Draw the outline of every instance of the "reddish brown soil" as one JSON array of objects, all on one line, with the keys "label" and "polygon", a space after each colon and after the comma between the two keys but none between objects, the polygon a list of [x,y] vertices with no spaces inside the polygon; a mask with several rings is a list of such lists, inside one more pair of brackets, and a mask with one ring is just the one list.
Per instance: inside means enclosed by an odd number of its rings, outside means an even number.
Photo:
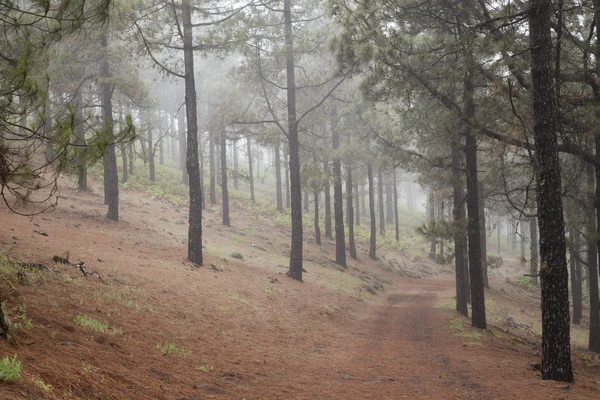
[{"label": "reddish brown soil", "polygon": [[[23,364],[22,379],[14,384],[0,384],[0,399],[433,399],[555,399],[600,399],[598,363],[575,360],[577,383],[568,385],[541,381],[538,373],[527,368],[529,362],[539,362],[539,337],[527,337],[516,346],[511,333],[501,332],[501,339],[486,331],[481,338],[472,338],[468,322],[440,305],[452,297],[454,284],[448,275],[422,280],[408,280],[382,271],[377,264],[363,260],[343,274],[334,270],[327,259],[333,250],[328,242],[323,251],[307,243],[307,258],[322,260],[307,264],[306,283],[295,282],[284,275],[285,256],[281,255],[289,233],[261,217],[260,212],[253,216],[241,209],[233,209],[233,228],[220,227],[217,209],[206,212],[206,265],[198,269],[184,260],[186,225],[175,222],[186,219],[186,210],[159,203],[140,193],[122,192],[122,221],[115,223],[103,219],[104,209],[100,196],[64,188],[58,211],[31,219],[0,210],[0,250],[18,260],[47,264],[53,273],[28,273],[23,282],[0,281],[0,297],[15,314],[22,305],[35,327],[17,332],[17,345],[0,344],[0,357],[16,354]],[[358,289],[357,270],[376,272],[393,281],[382,295],[374,296]],[[531,311],[538,306],[525,295],[491,290],[497,308]],[[77,315],[86,315],[122,329],[122,335],[97,334],[74,323]],[[71,261],[82,260],[102,278],[84,277],[74,267],[51,263],[52,256],[69,250]],[[180,352],[163,356],[156,344],[174,341]],[[53,386],[52,392],[33,385],[36,377]],[[230,252],[238,250],[245,256],[243,261],[231,259]],[[457,332],[456,323],[466,326]],[[47,232],[46,238],[33,230]]]}]

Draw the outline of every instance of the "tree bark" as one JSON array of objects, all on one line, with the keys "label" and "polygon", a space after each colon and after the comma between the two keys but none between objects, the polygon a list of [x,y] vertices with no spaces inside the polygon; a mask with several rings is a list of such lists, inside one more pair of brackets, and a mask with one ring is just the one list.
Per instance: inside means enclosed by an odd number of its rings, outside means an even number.
[{"label": "tree bark", "polygon": [[182,111],[180,110],[177,117],[178,123],[179,149],[179,166],[182,172],[182,183],[188,186],[188,176],[186,164],[186,154],[187,144],[185,124],[185,119],[186,117]]},{"label": "tree bark", "polygon": [[398,203],[397,175],[396,168],[394,168],[393,173],[393,201],[394,203],[393,208],[394,216],[395,232],[395,236],[396,242],[399,242],[400,237],[399,226]]},{"label": "tree bark", "polygon": [[[85,153],[85,147],[86,143],[84,122],[83,119],[83,115],[81,93],[78,91],[75,95],[73,102],[74,108],[74,127],[73,127],[76,137],[76,141],[78,145],[76,161],[78,173],[78,190],[83,191],[88,191],[87,178],[87,169]],[[126,164],[123,168],[127,168]]]},{"label": "tree bark", "polygon": [[368,164],[367,168],[368,182],[369,188],[368,192],[369,200],[370,222],[370,238],[369,257],[374,260],[376,260],[376,221],[375,206],[374,191],[373,172],[371,164]]},{"label": "tree bark", "polygon": [[246,139],[247,147],[248,166],[249,166],[248,170],[249,174],[250,198],[252,203],[255,203],[254,177],[253,172],[253,171],[252,148],[250,136],[249,134]]},{"label": "tree bark", "polygon": [[360,226],[360,202],[359,189],[359,185],[355,185],[354,187],[355,209],[355,222],[356,226]]},{"label": "tree bark", "polygon": [[285,185],[285,204],[286,208],[290,209],[290,191],[289,172],[288,153],[287,148],[284,144],[284,163]]},{"label": "tree bark", "polygon": [[[338,154],[336,154],[333,160],[334,201],[335,236],[336,248],[336,263],[346,268],[345,237],[344,225],[343,204],[342,180],[341,167],[341,162]],[[339,149],[340,144],[339,133],[337,129],[337,104],[334,102],[331,109],[332,115],[332,119],[331,123],[332,129],[332,144],[334,151]]]},{"label": "tree bark", "polygon": [[382,172],[380,168],[378,168],[378,196],[379,218],[379,222],[380,234],[385,237],[385,218],[384,213],[383,180],[383,176]]},{"label": "tree bark", "polygon": [[384,179],[386,182],[385,186],[386,192],[385,198],[386,206],[386,224],[394,224],[393,201],[393,188],[389,181],[390,181],[390,177],[387,173]]},{"label": "tree bark", "polygon": [[347,177],[346,184],[347,206],[346,213],[347,211],[348,220],[349,252],[352,259],[356,260],[357,256],[354,237],[354,216],[353,199],[353,195],[352,168],[348,166],[346,167]]},{"label": "tree bark", "polygon": [[287,104],[288,124],[288,134],[290,163],[291,208],[292,234],[290,257],[290,263],[288,275],[295,279],[302,281],[303,263],[303,225],[302,216],[300,163],[299,150],[298,123],[296,115],[296,93],[295,74],[294,51],[292,25],[291,0],[284,0],[284,28],[286,47]]},{"label": "tree bark", "polygon": [[203,265],[202,244],[202,199],[198,150],[198,135],[196,93],[194,70],[191,5],[190,0],[184,0],[182,4],[183,37],[185,81],[185,95],[187,130],[186,142],[186,169],[189,187],[189,216],[188,239],[188,260],[199,265]]},{"label": "tree bark", "polygon": [[329,178],[329,165],[328,161],[325,161],[324,164],[325,173],[327,177],[327,181],[325,185],[324,195],[325,217],[325,237],[331,239],[333,238],[332,233],[331,203],[330,187]]},{"label": "tree bark", "polygon": [[209,190],[210,204],[214,206],[217,202],[216,197],[216,172],[217,174],[216,162],[214,132],[210,130],[208,134],[209,136],[209,171],[210,169]]},{"label": "tree bark", "polygon": [[315,190],[314,195],[314,200],[315,204],[314,209],[314,217],[315,237],[315,241],[317,245],[321,245],[321,233],[319,223],[319,192]]},{"label": "tree bark", "polygon": [[468,289],[468,279],[467,268],[465,264],[465,237],[463,229],[465,219],[464,200],[464,176],[461,170],[459,148],[459,143],[455,140],[451,142],[453,198],[453,218],[455,227],[453,236],[455,251],[455,268],[456,290],[456,311],[467,317],[468,317],[468,309],[467,304],[469,300],[467,295]]},{"label": "tree bark", "polygon": [[[600,171],[595,174],[595,169],[591,164],[587,164],[586,168],[587,210],[587,229],[588,281],[590,304],[590,315],[589,330],[588,349],[595,352],[600,352],[600,303],[598,273],[598,228],[600,225],[600,213],[598,212],[600,205],[600,177]],[[600,143],[597,137],[596,154],[600,154]]]},{"label": "tree bark", "polygon": [[107,218],[115,221],[119,221],[119,198],[118,175],[115,147],[115,143],[112,98],[112,85],[109,80],[111,76],[107,52],[108,52],[108,35],[105,29],[101,35],[101,45],[102,49],[100,65],[100,69],[101,85],[100,83],[102,112],[104,127],[107,143],[105,147],[104,158],[104,180],[105,202],[108,206]]},{"label": "tree bark", "polygon": [[552,0],[532,0],[529,13],[529,19],[534,135],[538,168],[538,214],[540,238],[542,313],[542,378],[569,382],[573,381],[570,345],[568,278],[563,208],[561,193],[561,176],[557,145],[557,110],[553,78],[553,50],[551,32]]},{"label": "tree bark", "polygon": [[[427,208],[429,219],[429,221],[432,225],[435,221],[435,203],[432,188],[429,189],[428,198]],[[437,246],[435,234],[431,236],[430,243],[430,251],[428,257],[431,261],[436,259],[436,250]]]},{"label": "tree bark", "polygon": [[220,125],[220,144],[221,180],[222,204],[222,224],[226,226],[230,226],[229,200],[228,191],[228,185],[227,162],[227,153],[226,132],[224,127]]},{"label": "tree bark", "polygon": [[529,219],[530,237],[530,275],[535,276],[531,279],[537,286],[538,280],[537,276],[538,274],[538,258],[539,260],[538,251],[538,238],[537,221],[535,217]]},{"label": "tree bark", "polygon": [[239,178],[238,180],[239,171],[238,150],[237,145],[238,139],[233,139],[232,141],[232,145],[233,167],[233,185],[235,190],[239,189]]},{"label": "tree bark", "polygon": [[147,137],[148,145],[147,143],[148,151],[149,176],[151,182],[155,182],[156,178],[155,177],[155,156],[154,158],[155,150],[155,144],[153,141],[153,135],[152,126],[148,125],[147,132]]},{"label": "tree bark", "polygon": [[483,197],[484,192],[484,188],[483,183],[479,182],[478,190],[481,195],[481,198],[479,208],[480,237],[481,249],[481,263],[483,280],[483,284],[485,288],[489,288],[488,268],[487,261],[487,240],[485,214],[485,200]]},{"label": "tree bark", "polygon": [[281,171],[280,148],[280,144],[278,141],[274,149],[275,153],[275,164],[276,186],[276,199],[277,209],[279,212],[283,212],[283,207],[282,184]]},{"label": "tree bark", "polygon": [[577,273],[577,267],[576,256],[578,252],[578,240],[576,236],[575,229],[571,227],[569,235],[569,238],[571,242],[570,255],[570,274],[572,291],[573,305],[572,323],[578,326],[581,322],[582,314],[582,288],[580,279],[580,274]]},{"label": "tree bark", "polygon": [[[472,325],[481,329],[486,329],[485,299],[482,266],[479,213],[478,177],[477,160],[477,140],[473,133],[470,125],[467,125],[465,131],[466,142],[465,145],[465,155],[467,174],[467,205],[468,221],[467,225],[468,237],[468,249],[471,292],[472,316]],[[475,106],[473,101],[474,87],[472,82],[470,72],[465,76],[464,83],[464,90],[463,97],[465,105],[465,113],[469,119],[473,119],[475,112]]]}]

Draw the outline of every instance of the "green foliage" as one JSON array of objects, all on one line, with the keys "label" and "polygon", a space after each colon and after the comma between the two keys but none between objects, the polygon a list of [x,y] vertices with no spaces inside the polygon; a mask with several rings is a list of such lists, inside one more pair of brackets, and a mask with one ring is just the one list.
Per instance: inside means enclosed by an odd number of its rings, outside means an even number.
[{"label": "green foliage", "polygon": [[46,384],[42,378],[38,377],[34,377],[33,380],[34,385],[40,389],[45,391],[47,392],[51,392],[53,389],[52,385],[48,384]]},{"label": "green foliage", "polygon": [[178,348],[175,342],[169,342],[167,341],[163,344],[159,343],[155,346],[159,350],[165,355],[179,354],[184,356],[189,354],[192,352],[188,351],[187,351],[183,348]]},{"label": "green foliage", "polygon": [[86,315],[78,315],[75,319],[75,323],[83,327],[98,333],[108,334],[112,336],[117,335],[122,335],[122,329],[113,327],[109,328],[108,324],[99,321]]},{"label": "green foliage", "polygon": [[5,357],[0,360],[0,382],[7,383],[11,383],[17,381],[21,378],[20,371],[21,373],[22,366],[21,362],[17,359],[16,353],[12,358],[8,357]]}]

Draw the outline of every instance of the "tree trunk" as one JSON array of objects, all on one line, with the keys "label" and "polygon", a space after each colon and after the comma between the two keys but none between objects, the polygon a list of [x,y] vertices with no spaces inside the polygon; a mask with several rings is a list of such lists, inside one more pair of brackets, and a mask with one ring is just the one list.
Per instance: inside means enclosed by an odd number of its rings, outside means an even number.
[{"label": "tree trunk", "polygon": [[[346,260],[345,245],[344,219],[343,210],[343,200],[341,168],[341,162],[339,157],[337,154],[333,160],[334,201],[335,236],[336,248],[336,263],[344,267],[347,266]],[[332,115],[331,128],[332,126],[332,143],[334,151],[339,149],[340,144],[339,133],[337,129],[337,104],[334,102],[331,109]]]},{"label": "tree trunk", "polygon": [[397,177],[396,168],[394,168],[393,173],[393,201],[394,203],[393,208],[394,216],[395,232],[395,236],[396,242],[399,242],[400,237],[399,226],[398,203]]},{"label": "tree trunk", "polygon": [[575,229],[571,228],[569,235],[569,238],[571,242],[570,255],[570,273],[572,293],[573,303],[573,308],[572,323],[575,325],[580,325],[582,314],[582,292],[581,281],[577,279],[581,277],[577,272],[576,254],[578,253],[578,240],[576,237]]},{"label": "tree trunk", "polygon": [[[483,196],[484,192],[484,185],[480,182],[478,187],[481,198],[479,208],[480,239],[481,247],[481,263],[483,280],[483,284],[485,288],[489,288],[488,268],[487,261],[487,240],[485,214],[485,200]],[[524,246],[523,249],[524,252]]]},{"label": "tree trunk", "polygon": [[155,143],[153,143],[153,134],[152,127],[148,126],[147,134],[148,136],[148,151],[149,177],[151,182],[155,182],[155,156],[154,158],[155,150]]},{"label": "tree trunk", "polygon": [[[486,329],[486,320],[484,286],[482,266],[479,213],[478,178],[477,159],[477,140],[473,133],[470,125],[467,125],[465,131],[466,140],[465,149],[465,155],[467,174],[467,203],[468,221],[467,225],[468,237],[469,264],[471,291],[472,315],[472,325],[481,329]],[[464,80],[464,95],[465,111],[467,118],[472,119],[475,113],[475,106],[473,101],[474,87],[469,73]]]},{"label": "tree trunk", "polygon": [[385,184],[386,194],[385,198],[386,206],[386,224],[394,224],[393,201],[393,188],[389,181],[389,175],[385,175],[386,186]]},{"label": "tree trunk", "polygon": [[226,226],[230,226],[229,204],[228,187],[227,162],[227,151],[226,134],[225,127],[221,126],[220,129],[220,145],[221,179],[222,205],[222,224]]},{"label": "tree trunk", "polygon": [[538,280],[537,276],[538,274],[538,240],[537,221],[535,217],[529,219],[530,237],[530,275],[535,276],[531,279],[537,286]]},{"label": "tree trunk", "polygon": [[100,72],[101,82],[100,86],[101,94],[101,101],[104,127],[107,142],[104,153],[104,180],[105,202],[108,206],[107,218],[115,221],[119,221],[119,198],[118,175],[115,147],[115,143],[112,100],[112,85],[110,82],[110,70],[107,52],[108,52],[108,35],[106,29],[101,35],[101,47],[102,47]]},{"label": "tree trunk", "polygon": [[248,166],[249,178],[250,194],[251,202],[255,204],[255,198],[254,179],[253,170],[252,149],[251,140],[249,134],[246,139],[247,147]]},{"label": "tree trunk", "polygon": [[459,143],[455,140],[451,142],[453,198],[453,218],[455,227],[453,236],[455,251],[456,300],[456,311],[467,317],[468,317],[468,309],[467,304],[469,300],[467,295],[468,289],[468,279],[467,268],[465,264],[465,238],[463,228],[465,219],[464,200],[464,176],[461,170]]},{"label": "tree trunk", "polygon": [[553,54],[551,31],[552,0],[531,0],[529,18],[534,134],[538,167],[538,214],[540,238],[542,313],[542,378],[569,382],[573,382],[570,342],[568,278],[562,197],[561,196],[561,176],[557,145],[557,110],[554,89],[552,60]]},{"label": "tree trunk", "polygon": [[366,195],[365,190],[365,186],[366,185],[362,184],[360,186],[360,192],[361,202],[360,200],[361,213],[364,215],[366,215],[366,200],[365,202]]},{"label": "tree trunk", "polygon": [[233,166],[233,185],[235,190],[239,189],[239,181],[238,177],[239,173],[238,149],[237,145],[238,139],[234,139],[232,142],[232,146]]},{"label": "tree trunk", "polygon": [[354,236],[354,221],[353,194],[352,169],[348,166],[346,167],[347,175],[346,186],[347,204],[347,208],[346,210],[348,218],[348,225],[349,247],[350,257],[355,260],[357,259],[357,255],[356,250]]},{"label": "tree trunk", "polygon": [[385,218],[384,213],[383,182],[383,176],[382,172],[380,168],[378,168],[378,196],[379,218],[379,222],[380,234],[385,237]]},{"label": "tree trunk", "polygon": [[276,199],[277,209],[279,212],[283,212],[283,207],[282,184],[281,171],[280,148],[280,143],[278,142],[275,147],[275,165],[276,187]]},{"label": "tree trunk", "polygon": [[199,265],[203,265],[202,244],[202,199],[198,150],[198,135],[196,93],[194,71],[191,6],[190,0],[183,0],[182,7],[184,60],[185,80],[185,95],[187,130],[186,168],[189,184],[189,195],[190,199],[189,210],[188,249],[188,260]]},{"label": "tree trunk", "polygon": [[134,175],[134,156],[135,146],[135,142],[136,141],[132,140],[128,143],[129,155],[129,175]]},{"label": "tree trunk", "polygon": [[285,184],[285,200],[286,208],[290,209],[290,191],[289,172],[288,153],[287,148],[284,144],[284,162]]},{"label": "tree trunk", "polygon": [[315,237],[315,241],[317,245],[321,245],[321,233],[319,223],[319,192],[315,190],[314,195],[314,200],[315,204],[314,209],[314,217]]},{"label": "tree trunk", "polygon": [[356,226],[360,226],[360,202],[359,189],[359,185],[355,185],[354,188],[354,196],[356,204],[354,208],[355,208],[355,222]]},{"label": "tree trunk", "polygon": [[215,157],[216,159],[215,151],[215,147],[214,132],[210,130],[208,134],[209,136],[209,168],[210,172],[209,189],[210,204],[214,206],[217,202],[216,197],[216,175],[217,171]]},{"label": "tree trunk", "polygon": [[[600,188],[594,185],[600,186],[600,172],[594,173],[595,168],[591,164],[587,164],[586,169],[586,176],[587,204],[588,208],[587,213],[587,235],[588,239],[587,243],[588,267],[588,282],[590,302],[590,311],[589,332],[588,349],[596,352],[600,352],[600,306],[598,274],[598,226],[600,226],[600,212],[598,212],[600,205]],[[597,138],[596,147],[597,154],[600,154],[600,138]]]},{"label": "tree trunk", "polygon": [[370,240],[369,257],[374,260],[376,260],[376,221],[375,206],[374,191],[373,172],[371,164],[368,164],[367,168],[368,182],[369,187],[368,192],[369,200],[370,222]]},{"label": "tree trunk", "polygon": [[303,263],[303,234],[302,219],[300,161],[299,152],[298,123],[296,115],[296,95],[295,72],[293,39],[291,5],[291,0],[284,0],[284,26],[286,50],[287,104],[289,149],[290,163],[291,208],[292,234],[290,257],[289,276],[295,279],[302,281]]},{"label": "tree trunk", "polygon": [[[73,104],[75,112],[74,117],[74,132],[76,136],[77,150],[77,155],[76,160],[78,175],[78,190],[83,191],[88,191],[87,178],[87,169],[85,153],[85,147],[86,143],[84,122],[83,119],[83,115],[81,94],[78,90],[73,100]],[[125,164],[124,168],[126,168]]]},{"label": "tree trunk", "polygon": [[325,186],[324,194],[325,216],[325,237],[331,239],[333,238],[332,233],[332,229],[331,206],[331,200],[329,178],[329,165],[328,161],[324,161],[324,168],[327,179]]},{"label": "tree trunk", "polygon": [[[428,198],[427,208],[429,219],[429,221],[432,225],[435,221],[435,203],[432,188],[429,189]],[[433,234],[430,240],[430,251],[428,257],[431,260],[436,260],[436,238]]]},{"label": "tree trunk", "polygon": [[186,117],[181,110],[178,114],[178,125],[179,147],[179,165],[182,172],[182,183],[188,186],[188,174],[186,164],[186,156],[187,142],[186,136],[185,121]]}]

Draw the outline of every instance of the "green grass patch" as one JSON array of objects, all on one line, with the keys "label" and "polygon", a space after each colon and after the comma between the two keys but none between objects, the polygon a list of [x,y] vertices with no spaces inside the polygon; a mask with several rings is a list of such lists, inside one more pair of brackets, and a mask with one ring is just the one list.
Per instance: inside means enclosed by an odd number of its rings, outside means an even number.
[{"label": "green grass patch", "polygon": [[21,362],[17,359],[15,354],[13,357],[5,357],[0,360],[0,382],[6,383],[10,383],[18,381],[21,377],[20,373],[22,368]]},{"label": "green grass patch", "polygon": [[117,335],[122,335],[122,329],[114,327],[110,328],[107,323],[104,323],[94,318],[88,316],[79,314],[75,319],[75,323],[78,325],[95,332],[104,334],[108,334],[112,336]]},{"label": "green grass patch", "polygon": [[184,356],[189,354],[192,352],[185,350],[182,346],[181,348],[176,345],[175,342],[169,342],[167,341],[163,344],[159,343],[155,346],[159,350],[165,355],[179,354]]},{"label": "green grass patch", "polygon": [[435,308],[442,309],[456,310],[456,298],[454,297],[452,298],[442,302],[435,305]]}]

